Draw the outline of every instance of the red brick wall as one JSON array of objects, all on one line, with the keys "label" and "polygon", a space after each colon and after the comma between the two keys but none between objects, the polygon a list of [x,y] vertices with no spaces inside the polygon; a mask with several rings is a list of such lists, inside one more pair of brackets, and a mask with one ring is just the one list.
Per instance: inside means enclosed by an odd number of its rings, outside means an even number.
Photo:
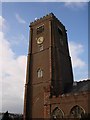
[{"label": "red brick wall", "polygon": [[[64,117],[68,117],[70,113],[70,111],[73,107],[77,105],[84,109],[85,111],[85,113],[89,113],[90,112],[89,109],[89,103],[88,99],[90,95],[90,92],[83,92],[79,93],[73,94],[68,94],[57,97],[53,96],[53,97],[49,99],[50,98],[47,99],[46,104],[47,107],[46,108],[48,112],[48,109],[51,109],[51,113],[52,113],[52,111],[56,108],[54,107],[59,107],[63,112],[64,113]],[[51,115],[46,114],[46,117],[51,117],[48,115]],[[51,108],[49,107],[51,106]]]}]

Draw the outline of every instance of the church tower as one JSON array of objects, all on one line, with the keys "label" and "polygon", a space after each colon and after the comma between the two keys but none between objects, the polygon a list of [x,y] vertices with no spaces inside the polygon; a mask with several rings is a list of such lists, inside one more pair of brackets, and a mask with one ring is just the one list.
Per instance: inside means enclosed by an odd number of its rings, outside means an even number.
[{"label": "church tower", "polygon": [[50,92],[50,99],[54,96],[58,97],[60,95],[67,92],[72,87],[73,81],[73,75],[72,70],[71,59],[69,53],[67,38],[67,35],[65,27],[54,15],[55,14],[51,13],[50,14],[45,16],[42,18],[38,19],[30,24],[30,37],[28,54],[27,61],[27,71],[25,89],[24,109],[24,119],[26,120],[30,120],[30,118],[45,118],[44,111],[44,97],[45,89],[48,90],[49,88]]}]

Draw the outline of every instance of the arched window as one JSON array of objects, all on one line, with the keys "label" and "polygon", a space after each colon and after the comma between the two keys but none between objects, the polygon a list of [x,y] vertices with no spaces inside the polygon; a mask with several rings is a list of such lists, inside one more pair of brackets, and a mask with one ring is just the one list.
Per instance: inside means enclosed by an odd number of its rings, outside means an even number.
[{"label": "arched window", "polygon": [[62,110],[57,107],[53,110],[53,111],[51,115],[51,118],[54,120],[54,119],[63,118],[64,114],[63,114]]},{"label": "arched window", "polygon": [[37,72],[37,77],[39,78],[43,77],[43,71],[40,67]]},{"label": "arched window", "polygon": [[85,113],[84,109],[77,105],[73,107],[70,112],[70,118],[82,118]]}]

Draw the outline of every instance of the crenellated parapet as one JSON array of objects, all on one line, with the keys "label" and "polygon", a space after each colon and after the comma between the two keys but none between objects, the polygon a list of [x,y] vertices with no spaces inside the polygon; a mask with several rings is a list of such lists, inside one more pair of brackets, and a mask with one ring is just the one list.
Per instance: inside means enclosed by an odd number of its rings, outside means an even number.
[{"label": "crenellated parapet", "polygon": [[41,22],[42,22],[48,19],[54,19],[55,20],[56,18],[56,22],[57,21],[61,24],[63,25],[61,26],[64,26],[65,27],[55,15],[52,13],[48,13],[50,14],[47,14],[44,16],[38,19],[35,19],[32,23],[31,21],[30,26],[33,26],[40,23]]}]

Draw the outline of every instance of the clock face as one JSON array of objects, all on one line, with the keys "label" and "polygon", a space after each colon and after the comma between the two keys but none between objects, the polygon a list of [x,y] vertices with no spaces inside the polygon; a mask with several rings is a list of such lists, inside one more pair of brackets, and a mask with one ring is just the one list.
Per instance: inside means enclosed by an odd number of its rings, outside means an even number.
[{"label": "clock face", "polygon": [[37,44],[39,44],[43,43],[44,39],[43,37],[39,37],[37,40]]}]

